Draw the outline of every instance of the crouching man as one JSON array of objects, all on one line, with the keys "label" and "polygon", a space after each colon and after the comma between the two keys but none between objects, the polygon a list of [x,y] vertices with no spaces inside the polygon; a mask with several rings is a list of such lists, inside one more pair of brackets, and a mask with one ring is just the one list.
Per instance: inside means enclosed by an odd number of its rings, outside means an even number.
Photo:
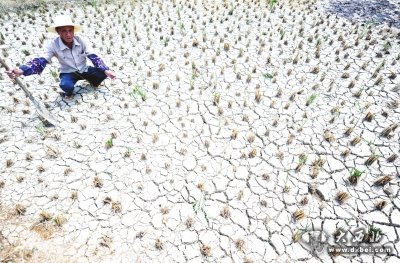
[{"label": "crouching man", "polygon": [[[57,33],[59,36],[52,40],[47,47],[43,57],[36,58],[19,67],[13,69],[7,72],[8,76],[13,79],[22,75],[27,76],[34,74],[41,74],[47,64],[51,62],[52,57],[56,57],[60,64],[60,88],[64,91],[60,94],[69,100],[74,96],[73,92],[74,86],[78,80],[86,80],[94,87],[98,87],[106,78],[115,79],[116,77],[115,73],[107,67],[101,58],[94,53],[89,43],[79,36],[74,35],[75,32],[79,32],[81,27],[73,23],[70,17],[66,15],[61,15],[56,18],[53,26],[46,29],[50,32]],[[87,58],[89,58],[94,66],[87,66]]]}]

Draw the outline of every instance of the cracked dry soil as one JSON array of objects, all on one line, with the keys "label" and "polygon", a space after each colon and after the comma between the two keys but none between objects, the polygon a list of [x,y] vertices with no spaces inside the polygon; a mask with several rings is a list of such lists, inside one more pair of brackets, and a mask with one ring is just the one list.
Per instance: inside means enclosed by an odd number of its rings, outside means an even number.
[{"label": "cracked dry soil", "polygon": [[[400,29],[386,24],[350,20],[334,11],[327,1],[206,1],[161,1],[151,0],[89,5],[76,2],[41,5],[34,9],[0,13],[2,55],[9,64],[21,64],[38,55],[53,35],[44,31],[53,16],[65,10],[85,28],[82,34],[92,42],[99,54],[120,78],[113,82],[108,80],[96,91],[83,82],[78,83],[74,99],[68,102],[57,95],[57,60],[40,75],[23,78],[33,93],[64,127],[50,128],[43,126],[22,91],[5,77],[4,69],[0,69],[0,262],[372,262],[398,262],[400,246],[399,153],[400,86],[398,77],[400,58]],[[390,247],[392,252],[376,254],[312,253],[305,239],[308,231],[324,231],[329,237],[325,245],[334,245],[337,231],[355,228],[374,229],[383,235],[378,245]],[[396,8],[391,8],[393,17],[398,13],[398,2],[390,1]]]}]

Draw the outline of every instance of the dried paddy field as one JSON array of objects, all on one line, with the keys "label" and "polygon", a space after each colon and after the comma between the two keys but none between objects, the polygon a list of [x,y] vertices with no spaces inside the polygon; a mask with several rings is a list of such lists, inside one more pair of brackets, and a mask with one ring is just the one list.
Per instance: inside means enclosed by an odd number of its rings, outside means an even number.
[{"label": "dried paddy field", "polygon": [[[18,86],[13,85],[0,68],[0,262],[361,262],[398,262],[400,246],[399,176],[400,172],[400,79],[399,75],[400,55],[399,1],[381,1],[381,6],[371,8],[378,13],[364,12],[372,1],[355,1],[352,9],[342,1],[158,1],[154,0],[111,3],[93,1],[41,4],[28,9],[11,9],[0,14],[0,55],[11,65],[24,63],[39,55],[53,35],[44,31],[54,16],[64,11],[85,27],[82,34],[93,43],[95,50],[118,75],[118,80],[105,82],[99,89],[93,89],[85,82],[78,82],[74,100],[65,100],[58,95],[57,60],[47,67],[42,75],[24,78],[34,96],[63,124],[62,128],[46,127],[38,118],[32,105]],[[330,246],[345,246],[340,234],[347,231],[347,246],[357,235],[356,229],[366,230],[358,241],[365,245],[391,248],[391,253],[372,254],[327,253]],[[309,233],[324,233],[323,252],[310,248]],[[382,238],[372,243],[378,233]],[[350,15],[342,10],[354,10]]]}]

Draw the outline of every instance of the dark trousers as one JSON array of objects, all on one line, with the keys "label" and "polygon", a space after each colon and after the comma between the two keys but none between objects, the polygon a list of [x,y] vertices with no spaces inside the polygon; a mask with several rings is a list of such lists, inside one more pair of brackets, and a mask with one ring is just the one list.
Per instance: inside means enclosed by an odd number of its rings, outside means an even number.
[{"label": "dark trousers", "polygon": [[60,83],[59,85],[62,90],[67,94],[72,94],[75,85],[78,80],[86,80],[92,85],[96,87],[100,85],[103,80],[107,78],[107,77],[104,72],[94,67],[89,67],[87,72],[79,73],[80,72],[66,73],[60,73],[59,78],[60,76]]}]

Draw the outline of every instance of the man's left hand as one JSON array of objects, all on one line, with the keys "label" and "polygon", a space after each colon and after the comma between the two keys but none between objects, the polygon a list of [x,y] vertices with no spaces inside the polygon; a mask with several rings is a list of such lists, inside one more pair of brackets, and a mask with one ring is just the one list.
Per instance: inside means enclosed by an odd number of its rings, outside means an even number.
[{"label": "man's left hand", "polygon": [[105,70],[104,72],[108,78],[112,79],[113,80],[117,79],[116,78],[116,74],[111,70]]}]

